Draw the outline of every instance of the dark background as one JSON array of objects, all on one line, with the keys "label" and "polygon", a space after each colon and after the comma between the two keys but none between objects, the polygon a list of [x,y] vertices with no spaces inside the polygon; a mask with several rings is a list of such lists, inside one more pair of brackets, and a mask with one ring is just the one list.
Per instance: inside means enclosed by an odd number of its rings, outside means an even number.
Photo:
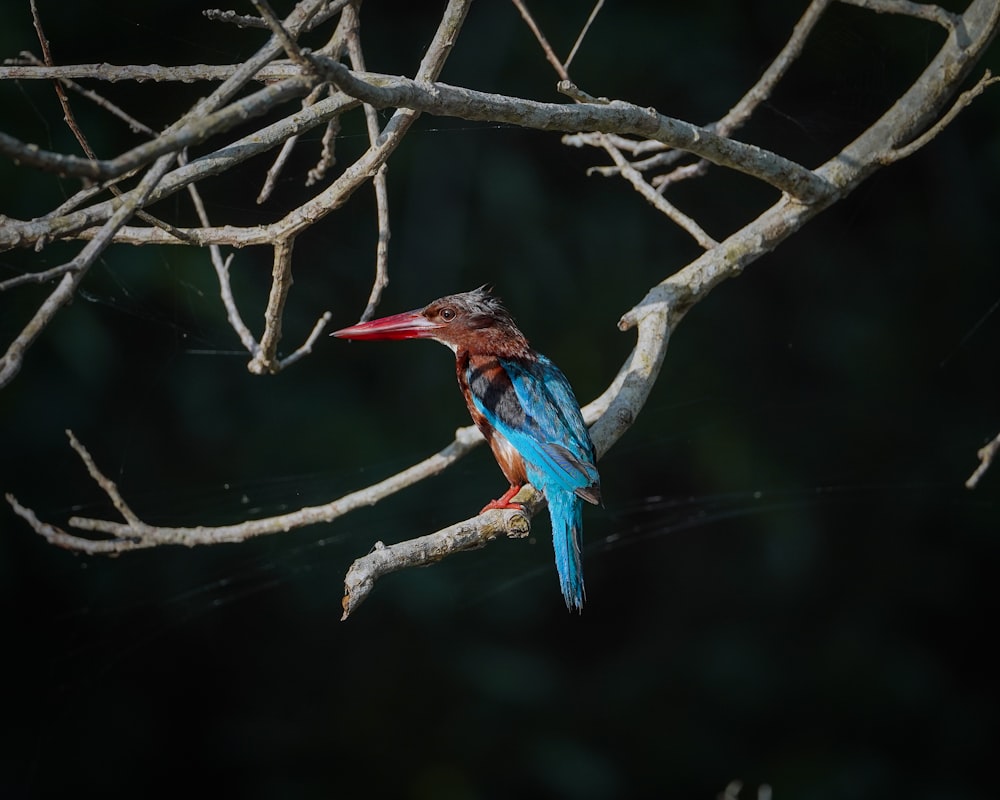
[{"label": "dark background", "polygon": [[[559,593],[544,516],[529,541],[504,541],[427,569],[384,578],[348,623],[339,622],[344,571],[377,540],[400,541],[467,517],[506,486],[489,454],[481,449],[444,475],[334,523],[238,545],[85,558],[50,547],[5,507],[0,512],[5,680],[0,796],[29,797],[81,791],[133,797],[214,792],[232,797],[714,797],[732,779],[773,786],[776,798],[984,798],[996,796],[996,638],[1000,468],[972,492],[963,488],[981,446],[997,433],[1000,272],[996,269],[1000,103],[994,87],[921,154],[884,171],[691,312],[675,335],[659,381],[636,425],[600,463],[607,507],[585,512],[586,611],[567,615]],[[115,516],[64,439],[71,427],[149,523],[220,524],[324,502],[403,468],[440,448],[467,419],[446,349],[421,343],[351,344],[323,337],[313,355],[278,377],[252,377],[222,311],[205,251],[115,246],[92,270],[76,303],[59,314],[0,398],[0,487],[57,525],[73,514]],[[564,368],[584,403],[603,390],[634,341],[614,324],[649,288],[696,255],[696,247],[621,181],[584,175],[601,155],[564,148],[556,135],[424,117],[390,163],[391,282],[381,312],[408,310],[441,295],[492,281],[536,346]],[[570,71],[582,88],[701,123],[720,117],[771,61],[807,3],[608,3]],[[942,41],[936,26],[835,5],[786,83],[738,136],[816,166],[865,128],[917,74]],[[264,35],[204,21],[195,4],[43,3],[40,9],[58,63],[234,63],[254,52]],[[337,328],[355,321],[366,300],[374,261],[374,202],[369,187],[299,240],[283,345],[296,348],[325,309]],[[510,3],[476,3],[441,79],[454,84],[556,101],[555,77]],[[370,70],[412,75],[442,5],[367,2],[361,12]],[[316,132],[307,136],[269,205],[253,204],[270,158],[204,187],[214,223],[275,219],[305,196],[300,180],[319,152]],[[708,178],[678,187],[670,197],[720,239],[773,202],[771,191],[715,168]],[[50,84],[0,85],[3,131],[75,153]],[[98,87],[152,127],[162,127],[209,90],[206,84]],[[3,214],[40,215],[77,187],[2,163]],[[246,321],[258,333],[270,275],[269,251],[238,251],[232,271]],[[75,113],[99,155],[111,156],[140,140],[76,97]],[[590,6],[533,3],[558,53],[567,53]],[[0,295],[0,331],[5,348],[50,288],[38,286]],[[2,55],[37,48],[26,3],[6,4],[0,29]],[[57,265],[80,246],[0,253],[0,277]],[[341,165],[366,146],[359,114],[344,120]],[[180,193],[154,212],[190,224],[188,200]],[[996,45],[980,68],[1000,69]]]}]

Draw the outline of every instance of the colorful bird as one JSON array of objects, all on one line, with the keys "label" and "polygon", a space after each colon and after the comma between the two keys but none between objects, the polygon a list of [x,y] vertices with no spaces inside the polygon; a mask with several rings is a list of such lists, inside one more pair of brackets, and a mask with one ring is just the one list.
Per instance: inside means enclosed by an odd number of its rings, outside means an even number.
[{"label": "colorful bird", "polygon": [[524,508],[511,500],[527,481],[546,496],[551,518],[555,559],[564,598],[569,610],[582,610],[585,595],[580,550],[582,523],[582,500],[599,505],[601,498],[595,450],[569,382],[554,362],[533,350],[501,302],[483,287],[472,291],[439,298],[422,309],[370,321],[336,331],[333,336],[357,340],[429,338],[448,346],[456,355],[457,379],[474,422],[483,434],[510,485],[509,490],[482,509]]}]

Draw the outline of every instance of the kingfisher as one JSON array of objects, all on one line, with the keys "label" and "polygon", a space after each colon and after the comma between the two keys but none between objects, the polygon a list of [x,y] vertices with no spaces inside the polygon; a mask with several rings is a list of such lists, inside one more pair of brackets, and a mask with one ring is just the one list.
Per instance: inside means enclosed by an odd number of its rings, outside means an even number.
[{"label": "kingfisher", "polygon": [[480,510],[524,508],[512,499],[527,482],[544,494],[550,513],[555,561],[567,609],[581,612],[585,596],[581,557],[582,501],[601,504],[600,479],[596,464],[596,452],[569,381],[550,359],[534,350],[499,299],[485,286],[471,291],[442,297],[420,309],[353,325],[330,334],[340,338],[362,340],[432,339],[447,346],[455,353],[457,380],[473,421],[484,436],[511,488]]}]

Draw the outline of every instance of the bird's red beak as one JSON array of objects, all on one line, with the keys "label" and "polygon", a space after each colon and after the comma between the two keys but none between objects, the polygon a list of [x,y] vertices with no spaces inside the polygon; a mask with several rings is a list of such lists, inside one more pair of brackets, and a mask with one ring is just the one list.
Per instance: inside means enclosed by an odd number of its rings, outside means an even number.
[{"label": "bird's red beak", "polygon": [[433,338],[435,334],[443,325],[429,320],[418,311],[411,311],[362,323],[333,332],[331,335],[339,338],[361,340],[397,340],[415,338]]}]

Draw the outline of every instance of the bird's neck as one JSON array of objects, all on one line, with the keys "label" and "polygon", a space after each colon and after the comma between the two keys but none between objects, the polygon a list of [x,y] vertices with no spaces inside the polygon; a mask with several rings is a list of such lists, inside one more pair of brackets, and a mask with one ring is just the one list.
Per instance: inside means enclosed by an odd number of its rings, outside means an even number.
[{"label": "bird's neck", "polygon": [[500,330],[493,328],[477,330],[474,335],[464,337],[457,344],[455,350],[457,355],[460,359],[464,357],[488,356],[505,359],[516,360],[529,360],[537,357],[535,353],[524,336],[518,331]]}]

